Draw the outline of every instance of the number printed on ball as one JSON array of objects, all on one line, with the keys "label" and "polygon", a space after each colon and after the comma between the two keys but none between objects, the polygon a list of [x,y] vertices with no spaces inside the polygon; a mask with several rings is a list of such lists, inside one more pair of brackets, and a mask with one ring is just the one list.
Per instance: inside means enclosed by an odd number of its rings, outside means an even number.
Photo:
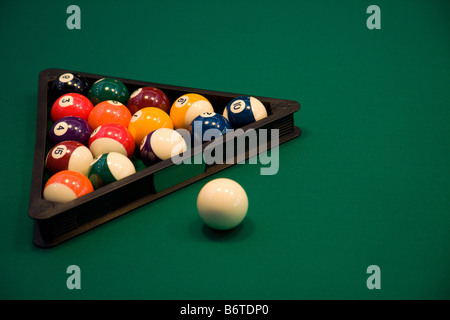
[{"label": "number printed on ball", "polygon": [[62,145],[55,148],[52,153],[52,157],[56,159],[62,158],[66,153],[67,151],[67,147],[63,145]]},{"label": "number printed on ball", "polygon": [[72,105],[73,103],[73,98],[70,96],[65,96],[61,97],[59,101],[59,105],[62,107],[66,107]]},{"label": "number printed on ball", "polygon": [[205,112],[200,115],[205,118],[209,117],[212,117],[216,115],[216,113],[214,112]]},{"label": "number printed on ball", "polygon": [[55,125],[54,131],[55,135],[60,136],[64,135],[67,131],[68,130],[68,126],[66,122],[60,122],[56,127]]},{"label": "number printed on ball", "polygon": [[136,97],[142,90],[142,88],[140,88],[136,90],[131,94],[130,99]]},{"label": "number printed on ball", "polygon": [[102,126],[98,126],[92,133],[90,136],[92,138],[93,137],[100,131],[101,127]]},{"label": "number printed on ball", "polygon": [[64,83],[71,81],[74,77],[73,74],[69,73],[64,73],[66,74],[62,74],[59,78],[59,82],[60,81]]},{"label": "number printed on ball", "polygon": [[230,110],[234,113],[240,113],[243,109],[244,111],[245,107],[246,103],[242,100],[236,100],[231,106]]},{"label": "number printed on ball", "polygon": [[188,102],[189,98],[187,96],[183,96],[181,97],[176,101],[175,106],[177,107],[181,107],[183,106]]},{"label": "number printed on ball", "polygon": [[130,122],[134,122],[138,120],[141,116],[142,115],[142,111],[140,110],[136,112],[132,117],[130,121]]}]

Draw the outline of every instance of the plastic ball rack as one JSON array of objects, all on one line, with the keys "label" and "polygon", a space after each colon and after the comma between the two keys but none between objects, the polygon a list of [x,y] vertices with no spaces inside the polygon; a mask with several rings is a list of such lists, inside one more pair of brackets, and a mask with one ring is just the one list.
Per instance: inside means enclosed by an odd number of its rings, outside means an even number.
[{"label": "plastic ball rack", "polygon": [[254,96],[262,102],[267,109],[268,117],[226,134],[223,139],[206,143],[199,148],[192,148],[183,154],[184,161],[180,164],[175,164],[171,158],[147,167],[142,162],[137,156],[132,159],[136,169],[136,173],[120,180],[101,187],[86,195],[66,203],[59,203],[48,201],[43,198],[43,188],[49,176],[45,168],[45,158],[51,147],[47,140],[48,130],[52,124],[50,114],[51,107],[55,99],[50,90],[50,83],[63,73],[75,73],[85,76],[91,85],[98,80],[104,78],[115,78],[126,85],[130,93],[142,87],[154,87],[163,91],[172,103],[181,96],[188,93],[199,93],[210,101],[216,112],[221,114],[229,101],[244,94],[230,93],[133,80],[112,76],[99,75],[62,69],[48,69],[42,71],[39,76],[37,120],[35,147],[29,205],[29,215],[34,221],[34,243],[37,247],[50,248],[162,197],[183,188],[233,165],[243,157],[247,159],[262,151],[264,152],[276,146],[270,134],[264,138],[265,147],[256,150],[249,143],[245,144],[245,151],[242,155],[235,152],[233,162],[229,158],[213,163],[207,163],[203,158],[204,151],[215,143],[214,148],[227,148],[231,145],[236,151],[238,140],[253,129],[259,139],[260,132],[278,132],[276,144],[280,144],[300,136],[302,130],[294,125],[294,113],[300,109],[300,104],[296,101]]}]

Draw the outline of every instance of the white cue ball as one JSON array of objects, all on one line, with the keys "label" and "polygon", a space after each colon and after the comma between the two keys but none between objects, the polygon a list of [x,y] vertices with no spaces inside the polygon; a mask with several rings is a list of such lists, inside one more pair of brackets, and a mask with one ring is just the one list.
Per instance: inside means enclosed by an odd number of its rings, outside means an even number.
[{"label": "white cue ball", "polygon": [[248,198],[246,193],[240,184],[230,179],[220,178],[208,182],[200,191],[197,200],[197,207],[200,217],[209,227],[220,230],[226,230],[234,228],[242,222],[246,215],[248,210]]}]

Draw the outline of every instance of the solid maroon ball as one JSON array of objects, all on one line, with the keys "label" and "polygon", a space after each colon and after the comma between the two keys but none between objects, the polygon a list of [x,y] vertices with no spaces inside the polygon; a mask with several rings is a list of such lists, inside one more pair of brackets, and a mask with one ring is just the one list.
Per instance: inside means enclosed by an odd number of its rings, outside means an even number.
[{"label": "solid maroon ball", "polygon": [[164,111],[169,115],[171,105],[167,96],[164,92],[157,88],[151,87],[144,87],[138,89],[132,93],[128,102],[128,107],[132,115],[143,108],[149,107],[153,107],[158,108]]}]

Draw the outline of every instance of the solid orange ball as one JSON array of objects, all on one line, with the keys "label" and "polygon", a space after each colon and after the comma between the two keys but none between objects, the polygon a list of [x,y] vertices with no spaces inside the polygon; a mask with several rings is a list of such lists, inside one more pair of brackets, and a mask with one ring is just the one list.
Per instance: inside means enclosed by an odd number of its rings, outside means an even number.
[{"label": "solid orange ball", "polygon": [[127,127],[131,119],[131,113],[127,107],[118,101],[109,100],[101,102],[94,107],[90,113],[88,118],[88,122],[94,131],[98,126],[108,123],[115,123]]},{"label": "solid orange ball", "polygon": [[136,144],[140,145],[144,137],[153,131],[160,128],[166,128],[173,129],[173,124],[169,115],[161,109],[153,107],[146,107],[136,112],[132,117],[129,123],[128,128],[130,132],[134,138]]}]

